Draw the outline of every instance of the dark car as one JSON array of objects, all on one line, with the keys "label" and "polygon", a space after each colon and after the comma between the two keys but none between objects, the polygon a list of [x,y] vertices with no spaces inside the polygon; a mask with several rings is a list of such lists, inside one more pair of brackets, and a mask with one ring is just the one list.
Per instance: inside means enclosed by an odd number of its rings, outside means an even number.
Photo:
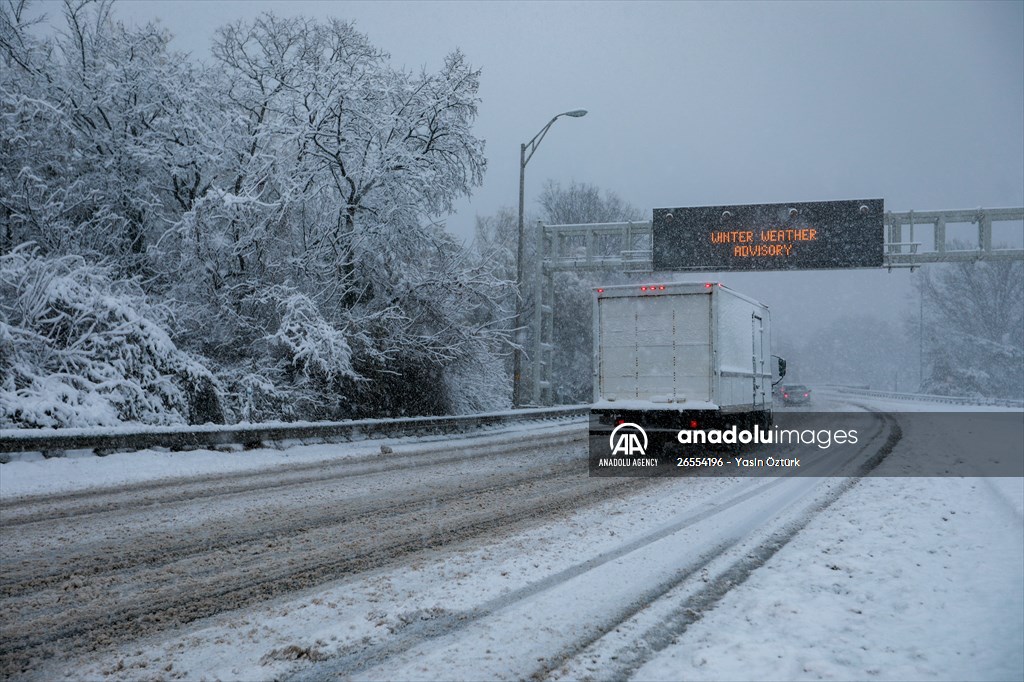
[{"label": "dark car", "polygon": [[811,401],[811,391],[807,386],[801,385],[784,385],[779,392],[784,405],[790,405],[809,404]]}]

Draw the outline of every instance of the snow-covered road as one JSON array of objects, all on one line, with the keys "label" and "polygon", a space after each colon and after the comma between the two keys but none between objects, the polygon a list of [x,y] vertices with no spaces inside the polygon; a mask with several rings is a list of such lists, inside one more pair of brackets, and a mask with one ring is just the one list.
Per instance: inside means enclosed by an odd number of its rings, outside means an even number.
[{"label": "snow-covered road", "polygon": [[[0,560],[0,670],[6,677],[92,679],[623,679],[1020,679],[1024,673],[1024,482],[1020,479],[946,478],[746,478],[588,479],[583,431],[579,423],[517,429],[445,443],[393,443],[395,454],[378,455],[380,443],[299,448],[280,453],[220,453],[227,465],[194,471],[196,453],[143,453],[118,470],[118,456],[10,463],[0,469],[3,556]],[[864,458],[885,448],[882,469],[894,473],[938,440],[970,449],[965,433],[899,434],[899,426],[882,416],[857,456]],[[843,396],[823,396],[817,407],[843,405]]]}]

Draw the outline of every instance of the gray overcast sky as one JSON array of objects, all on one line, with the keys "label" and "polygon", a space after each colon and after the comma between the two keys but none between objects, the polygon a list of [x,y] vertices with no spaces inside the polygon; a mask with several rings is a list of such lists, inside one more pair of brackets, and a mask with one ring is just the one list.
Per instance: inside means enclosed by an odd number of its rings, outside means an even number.
[{"label": "gray overcast sky", "polygon": [[[882,197],[890,210],[1024,206],[1024,2],[697,3],[693,2],[197,2],[177,1],[122,2],[115,13],[132,24],[158,19],[176,36],[175,47],[206,59],[216,26],[270,10],[279,14],[350,19],[400,66],[437,69],[446,53],[459,47],[483,73],[476,133],[485,140],[489,166],[484,184],[447,222],[454,234],[471,237],[474,217],[517,204],[519,144],[529,140],[554,114],[579,107],[590,111],[584,119],[559,119],[527,168],[528,211],[545,179],[586,182],[610,189],[646,211],[655,207]],[[895,318],[910,304],[909,273],[859,272],[725,275],[726,282],[763,297],[789,331],[859,307]],[[1021,234],[996,235],[1020,243]]]},{"label": "gray overcast sky", "polygon": [[158,18],[176,37],[174,46],[206,59],[215,27],[262,12],[350,19],[401,66],[437,69],[445,54],[458,46],[483,73],[477,134],[487,140],[488,171],[484,184],[448,222],[454,233],[470,236],[475,213],[488,214],[517,202],[519,143],[527,141],[555,114],[575,107],[589,110],[587,118],[558,120],[527,169],[528,204],[547,178],[591,183],[613,190],[643,209],[670,206],[881,197],[892,210],[1024,205],[1024,3],[801,3],[705,4],[685,2],[189,2],[121,2],[116,14],[135,24]]}]

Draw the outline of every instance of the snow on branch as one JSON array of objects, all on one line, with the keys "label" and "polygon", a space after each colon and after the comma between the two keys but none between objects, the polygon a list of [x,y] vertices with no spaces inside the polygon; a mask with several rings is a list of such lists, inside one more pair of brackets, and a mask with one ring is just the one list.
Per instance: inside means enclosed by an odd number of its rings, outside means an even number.
[{"label": "snow on branch", "polygon": [[28,244],[0,258],[0,388],[0,427],[76,427],[113,425],[120,423],[177,424],[195,421],[203,394],[213,392],[217,382],[208,369],[195,358],[177,348],[160,324],[166,312],[151,303],[134,282],[112,280],[109,268],[87,264],[80,256],[44,257]]}]

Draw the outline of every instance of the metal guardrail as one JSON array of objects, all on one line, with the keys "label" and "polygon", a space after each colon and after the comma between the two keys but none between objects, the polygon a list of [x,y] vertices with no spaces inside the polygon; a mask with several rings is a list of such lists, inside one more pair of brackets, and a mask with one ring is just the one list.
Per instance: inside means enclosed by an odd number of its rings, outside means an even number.
[{"label": "metal guardrail", "polygon": [[213,446],[236,445],[255,447],[278,441],[397,437],[430,433],[460,433],[476,428],[535,420],[563,418],[588,415],[589,406],[560,406],[471,415],[358,420],[320,423],[296,423],[250,424],[225,426],[213,425],[178,427],[117,427],[102,433],[89,429],[0,430],[0,453],[23,452],[52,452],[83,449],[110,450],[139,450],[151,447],[161,447],[177,450],[199,449]]},{"label": "metal guardrail", "polygon": [[899,400],[932,402],[959,405],[992,406],[1019,408],[1024,409],[1024,400],[1016,400],[992,398],[947,396],[931,394],[914,394],[854,388],[841,386],[828,386],[823,388],[848,394]]}]

